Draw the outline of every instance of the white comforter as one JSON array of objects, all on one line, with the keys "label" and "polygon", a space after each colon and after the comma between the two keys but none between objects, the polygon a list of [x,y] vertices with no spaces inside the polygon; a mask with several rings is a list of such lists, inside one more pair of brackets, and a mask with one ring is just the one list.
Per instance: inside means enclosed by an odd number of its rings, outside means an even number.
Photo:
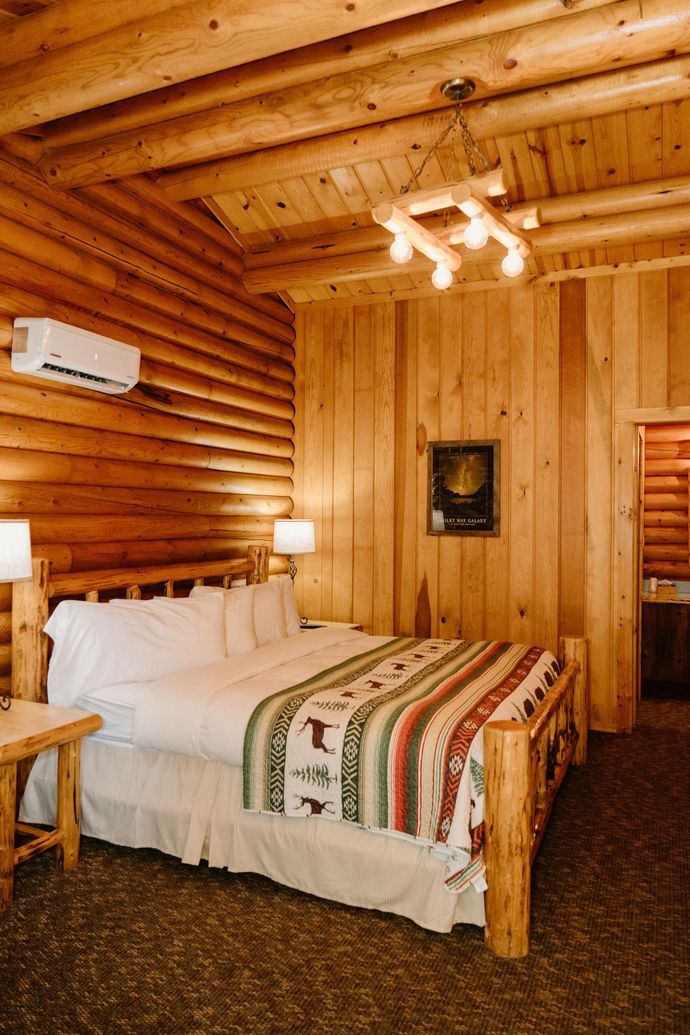
[{"label": "white comforter", "polygon": [[[266,697],[312,676],[320,671],[387,641],[391,637],[372,637],[346,629],[323,628],[310,631],[275,642],[250,653],[237,655],[197,668],[186,670],[151,682],[111,688],[112,696],[122,698],[123,692],[130,693],[134,708],[131,742],[138,747],[222,761],[235,766],[242,766],[244,736],[249,719],[257,704]],[[108,697],[108,689],[97,692],[101,700]],[[101,734],[107,738],[109,733],[107,721]],[[91,697],[89,706],[97,708],[97,702]]]}]

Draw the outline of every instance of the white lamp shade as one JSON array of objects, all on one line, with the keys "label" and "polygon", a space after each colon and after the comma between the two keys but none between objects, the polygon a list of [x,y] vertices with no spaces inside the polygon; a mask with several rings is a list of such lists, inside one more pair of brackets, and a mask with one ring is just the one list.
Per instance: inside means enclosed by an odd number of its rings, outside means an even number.
[{"label": "white lamp shade", "polygon": [[274,525],[274,541],[273,550],[275,554],[298,555],[315,552],[314,520],[309,519],[288,519],[284,520],[275,520]]},{"label": "white lamp shade", "polygon": [[0,520],[0,582],[11,582],[32,578],[30,533],[29,520]]}]

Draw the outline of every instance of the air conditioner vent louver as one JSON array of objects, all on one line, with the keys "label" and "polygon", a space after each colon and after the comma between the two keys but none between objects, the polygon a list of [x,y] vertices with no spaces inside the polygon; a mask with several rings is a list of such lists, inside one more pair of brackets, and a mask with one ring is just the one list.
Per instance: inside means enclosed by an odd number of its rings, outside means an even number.
[{"label": "air conditioner vent louver", "polygon": [[92,386],[103,385],[112,387],[114,391],[125,392],[132,386],[123,382],[103,377],[97,376],[48,363],[44,363],[43,368],[46,371],[51,371],[55,373],[64,374],[82,381],[86,382]]},{"label": "air conditioner vent louver", "polygon": [[47,318],[17,318],[14,322],[14,330],[11,365],[14,371],[77,385],[110,394],[121,394],[129,390],[137,383],[139,375],[140,352],[138,348]]}]

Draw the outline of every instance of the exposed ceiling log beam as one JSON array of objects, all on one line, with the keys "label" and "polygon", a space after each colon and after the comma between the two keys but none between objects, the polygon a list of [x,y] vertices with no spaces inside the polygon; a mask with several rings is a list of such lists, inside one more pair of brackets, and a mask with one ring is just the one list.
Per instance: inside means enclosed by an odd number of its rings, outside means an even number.
[{"label": "exposed ceiling log beam", "polygon": [[[320,172],[324,170],[405,154],[418,160],[419,152],[430,148],[448,124],[449,108],[358,129],[265,149],[254,154],[237,156],[163,173],[158,181],[176,200],[185,200]],[[585,117],[592,117],[690,97],[690,56],[683,56],[618,71],[604,73],[464,106],[463,110],[472,135],[479,141],[503,135],[541,128]]]},{"label": "exposed ceiling log beam", "polygon": [[[69,2],[58,2],[24,17],[0,25],[0,69],[27,60],[37,60],[47,53],[82,41],[140,19],[142,15],[142,0],[118,0],[114,3],[100,2],[95,10],[94,0],[69,0]],[[146,16],[150,17],[189,2],[187,0],[146,0]]]},{"label": "exposed ceiling log beam", "polygon": [[[26,60],[0,70],[0,133],[10,132],[81,110],[86,91],[92,107],[234,66],[240,54],[243,62],[250,61],[425,10],[445,6],[451,0],[368,0],[363,4],[345,3],[340,0],[294,0],[280,5],[280,17],[276,17],[276,0],[252,0],[251,5],[239,5],[233,0],[193,0],[170,10],[164,20],[156,14],[37,58]],[[69,0],[65,0],[64,9],[69,11]]]},{"label": "exposed ceiling log beam", "polygon": [[3,0],[0,4],[0,13],[3,19],[11,20],[15,18],[19,18],[39,10],[53,1],[51,0]]},{"label": "exposed ceiling log beam", "polygon": [[[663,209],[637,211],[633,221],[628,213],[585,220],[576,220],[542,227],[529,233],[534,256],[627,245],[641,245],[668,237],[676,238],[690,232],[690,204]],[[431,271],[431,263],[417,256],[402,268],[391,261],[387,248],[353,255],[331,256],[247,271],[243,278],[244,287],[251,293],[375,279],[404,271],[410,272]],[[479,252],[463,256],[466,265],[498,261],[505,253],[504,249],[491,243]]]},{"label": "exposed ceiling log beam", "polygon": [[[333,39],[199,78],[195,80],[61,119],[42,127],[42,135],[48,149],[100,138],[164,121],[309,82],[322,81],[332,76],[462,42],[484,35],[490,35],[550,19],[570,16],[575,8],[580,11],[610,5],[614,0],[576,0],[568,7],[560,0],[486,0],[480,5],[464,2]],[[178,3],[182,0],[157,0],[162,3]],[[0,55],[2,51],[2,32],[0,26]],[[93,0],[78,0],[90,5]]]},{"label": "exposed ceiling log beam", "polygon": [[[177,200],[218,195],[224,192],[320,172],[324,170],[406,154],[417,162],[421,151],[431,147],[448,124],[450,111],[446,109],[395,120],[378,125],[269,148],[251,155],[241,155],[161,174],[158,182]],[[602,73],[551,87],[540,88],[464,106],[463,110],[472,135],[479,141],[504,135],[538,129],[585,117],[589,118],[690,97],[690,55],[619,71]]]},{"label": "exposed ceiling log beam", "polygon": [[[261,98],[253,98],[218,109],[169,121],[159,126],[59,149],[47,156],[41,164],[42,174],[51,185],[70,187],[177,164],[201,161],[217,154],[243,153],[350,127],[368,125],[409,112],[423,112],[436,108],[438,84],[453,75],[468,74],[478,82],[478,96],[515,90],[587,72],[596,73],[645,59],[659,59],[669,52],[684,53],[690,50],[690,6],[680,0],[645,0],[642,16],[638,0],[624,0],[604,8],[571,15],[571,30],[564,31],[562,21],[534,25],[425,54],[334,77],[325,84],[307,84]],[[4,128],[0,103],[0,133]]]},{"label": "exposed ceiling log beam", "polygon": [[[690,204],[690,175],[541,199],[538,206],[542,226],[643,211],[650,211]],[[280,266],[326,257],[345,256],[374,251],[390,246],[390,234],[377,225],[365,228],[311,238],[260,246],[243,256],[246,270]],[[443,232],[442,216],[436,215],[419,221],[426,228],[442,236]],[[533,210],[535,202],[512,205],[512,214]],[[532,241],[534,232],[530,230],[527,234]],[[463,221],[454,216],[454,223]]]}]

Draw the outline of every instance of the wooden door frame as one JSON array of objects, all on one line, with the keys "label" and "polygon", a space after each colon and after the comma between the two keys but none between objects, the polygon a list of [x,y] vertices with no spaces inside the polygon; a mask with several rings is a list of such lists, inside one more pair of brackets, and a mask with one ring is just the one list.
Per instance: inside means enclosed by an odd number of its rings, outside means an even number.
[{"label": "wooden door frame", "polygon": [[639,519],[640,463],[638,444],[638,427],[653,424],[690,423],[690,406],[661,408],[629,409],[616,411],[614,427],[614,510],[613,533],[613,624],[612,629],[617,691],[617,727],[620,732],[630,732],[635,724],[639,679],[639,620],[640,568],[638,524]]}]

